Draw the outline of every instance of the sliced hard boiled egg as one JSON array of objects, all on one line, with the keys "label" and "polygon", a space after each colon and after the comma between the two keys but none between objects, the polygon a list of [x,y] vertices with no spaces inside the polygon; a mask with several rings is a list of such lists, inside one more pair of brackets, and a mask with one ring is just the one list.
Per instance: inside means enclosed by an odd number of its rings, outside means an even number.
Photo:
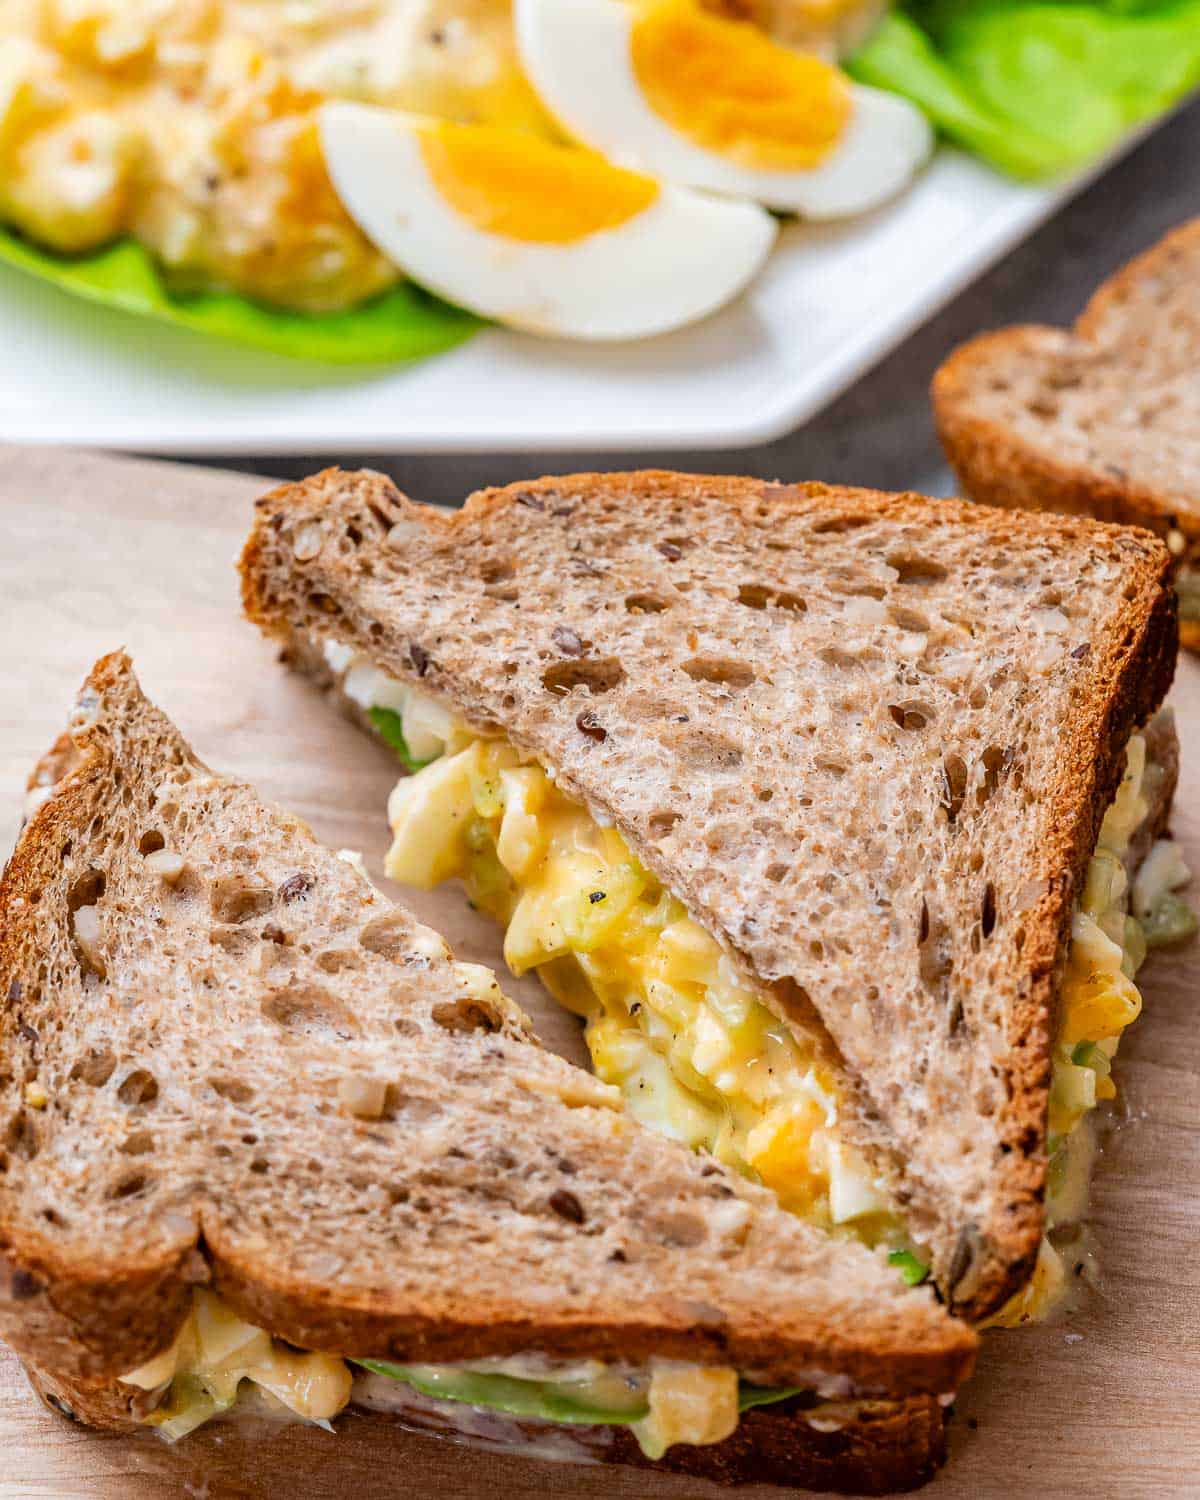
[{"label": "sliced hard boiled egg", "polygon": [[664,332],[703,317],[733,298],[763,265],[778,231],[772,218],[757,206],[713,199],[611,165],[590,151],[550,144],[526,133],[449,123],[356,104],[331,102],[320,109],[321,140],[329,173],[343,204],[368,238],[412,279],[464,308],[520,329],[586,339],[634,338]]},{"label": "sliced hard boiled egg", "polygon": [[822,219],[865,211],[899,191],[929,156],[934,138],[926,118],[908,102],[886,92],[852,84],[840,71],[815,55],[792,52],[750,24],[709,14],[694,0],[515,0],[514,17],[521,60],[545,104],[573,137],[616,161],[671,181]]}]

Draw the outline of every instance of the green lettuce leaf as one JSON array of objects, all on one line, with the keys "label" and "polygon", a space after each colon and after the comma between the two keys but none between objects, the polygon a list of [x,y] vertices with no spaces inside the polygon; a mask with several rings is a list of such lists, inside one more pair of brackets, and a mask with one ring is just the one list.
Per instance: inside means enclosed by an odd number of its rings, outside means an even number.
[{"label": "green lettuce leaf", "polygon": [[[632,1424],[647,1414],[645,1407],[615,1410],[592,1406],[571,1395],[559,1383],[458,1370],[451,1367],[409,1366],[377,1361],[363,1360],[355,1362],[375,1373],[406,1382],[425,1395],[438,1399],[459,1401],[521,1417],[556,1422],[617,1425]],[[758,1387],[742,1383],[739,1388],[739,1410],[776,1403],[800,1392],[798,1388]]]},{"label": "green lettuce leaf", "polygon": [[101,304],[288,356],[343,364],[403,361],[428,356],[456,346],[482,326],[480,320],[404,282],[358,306],[338,313],[309,314],[270,307],[224,291],[181,292],[171,289],[155,259],[139,243],[127,239],[80,258],[46,252],[10,231],[0,228],[0,261],[34,275],[70,293]]},{"label": "green lettuce leaf", "polygon": [[929,1268],[909,1250],[898,1250],[890,1253],[887,1258],[890,1265],[898,1269],[906,1285],[913,1286],[921,1284],[929,1276]]},{"label": "green lettuce leaf", "polygon": [[1044,178],[1077,169],[1098,157],[1132,127],[1162,112],[1200,84],[1200,0],[954,0],[910,0],[890,15],[847,66],[856,79],[908,97],[950,138],[1006,171],[1023,178]]},{"label": "green lettuce leaf", "polygon": [[367,712],[370,720],[385,742],[397,756],[410,773],[415,773],[430,763],[435,757],[423,760],[418,759],[413,756],[403,732],[401,715],[394,710],[372,706]]}]

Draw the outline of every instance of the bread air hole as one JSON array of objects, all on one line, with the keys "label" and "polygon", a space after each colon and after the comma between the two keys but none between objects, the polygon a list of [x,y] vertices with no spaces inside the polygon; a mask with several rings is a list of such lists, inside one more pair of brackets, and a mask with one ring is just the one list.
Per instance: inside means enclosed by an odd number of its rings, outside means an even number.
[{"label": "bread air hole", "polygon": [[621,662],[615,657],[558,661],[544,671],[541,678],[542,684],[547,691],[564,697],[577,687],[585,687],[594,695],[603,694],[613,689],[625,679],[625,672]]},{"label": "bread air hole", "polygon": [[238,1106],[247,1105],[254,1099],[255,1089],[243,1079],[224,1075],[215,1075],[208,1078],[209,1086],[221,1097]]},{"label": "bread air hole", "polygon": [[928,633],[931,627],[929,618],[924,614],[915,610],[893,604],[889,606],[889,616],[893,624],[899,629],[906,632],[921,633]]},{"label": "bread air hole", "polygon": [[157,1081],[153,1074],[145,1069],[133,1069],[122,1081],[117,1090],[118,1099],[124,1104],[131,1107],[153,1105],[157,1099],[159,1092]]},{"label": "bread air hole", "polygon": [[624,603],[627,611],[636,614],[655,614],[665,611],[669,606],[668,601],[655,593],[636,593],[626,597]]},{"label": "bread air hole", "polygon": [[139,839],[138,848],[140,853],[144,856],[160,851],[165,847],[165,839],[163,834],[157,830],[148,830]]},{"label": "bread air hole", "polygon": [[431,1017],[436,1024],[446,1030],[459,1033],[476,1031],[493,1032],[499,1031],[503,1025],[504,1015],[500,1008],[486,999],[471,996],[436,1003],[431,1009]]},{"label": "bread air hole", "polygon": [[873,518],[865,516],[846,515],[832,518],[816,523],[811,529],[811,535],[843,535],[871,524]]},{"label": "bread air hole", "polygon": [[995,928],[997,918],[996,895],[993,883],[989,881],[985,888],[981,904],[981,931],[984,939],[989,939]]},{"label": "bread air hole", "polygon": [[38,1154],[39,1146],[33,1124],[26,1111],[22,1109],[17,1111],[9,1120],[3,1139],[3,1143],[6,1153],[26,1161],[32,1161]]},{"label": "bread air hole", "polygon": [[366,950],[394,962],[416,961],[419,956],[413,952],[412,924],[405,914],[397,910],[389,912],[367,923],[359,932],[359,944]]},{"label": "bread air hole", "polygon": [[961,756],[953,753],[943,758],[943,772],[945,785],[943,804],[946,808],[948,820],[951,824],[955,823],[961,811],[966,794],[967,782],[967,767]]},{"label": "bread air hole", "polygon": [[90,1049],[73,1064],[69,1074],[71,1081],[80,1081],[92,1087],[101,1087],[108,1081],[116,1067],[116,1055],[109,1047]]},{"label": "bread air hole", "polygon": [[679,751],[680,758],[684,765],[697,770],[715,772],[732,772],[742,765],[743,755],[740,745],[735,741],[715,731],[699,728],[690,732]]},{"label": "bread air hole", "polygon": [[646,1227],[667,1247],[688,1249],[700,1246],[707,1239],[707,1227],[704,1220],[699,1214],[683,1210],[662,1212],[652,1215]]},{"label": "bread air hole", "polygon": [[922,585],[942,581],[948,576],[946,568],[934,560],[913,552],[897,552],[886,557],[886,563],[898,573],[897,583],[907,585]]},{"label": "bread air hole", "polygon": [[286,1030],[308,1030],[316,1028],[331,1030],[345,1038],[358,1032],[358,1024],[332,994],[317,985],[299,983],[276,991],[262,999],[261,1011],[265,1018]]},{"label": "bread air hole", "polygon": [[155,1184],[153,1179],[144,1174],[137,1174],[122,1179],[109,1190],[108,1197],[114,1201],[122,1201],[136,1196],[140,1196],[152,1191]]},{"label": "bread air hole", "polygon": [[976,792],[976,805],[983,808],[998,788],[1001,775],[1009,758],[1008,754],[1003,748],[992,745],[985,748],[981,757],[984,770],[983,779]]},{"label": "bread air hole", "polygon": [[691,658],[681,664],[681,670],[695,681],[705,681],[738,689],[747,688],[755,679],[755,674],[749,665],[731,658],[700,656]]},{"label": "bread air hole", "polygon": [[218,922],[224,924],[239,924],[266,913],[274,904],[275,892],[269,887],[254,883],[237,874],[217,878],[212,887],[210,897],[212,911]]},{"label": "bread air hole", "polygon": [[889,705],[889,713],[893,721],[902,729],[908,731],[921,731],[935,718],[935,711],[931,706],[918,700],[908,700],[898,704]]}]

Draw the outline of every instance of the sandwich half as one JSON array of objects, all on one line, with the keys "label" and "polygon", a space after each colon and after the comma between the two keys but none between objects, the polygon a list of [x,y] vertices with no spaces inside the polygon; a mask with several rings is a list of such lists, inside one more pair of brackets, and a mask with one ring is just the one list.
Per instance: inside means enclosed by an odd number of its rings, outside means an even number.
[{"label": "sandwich half", "polygon": [[66,732],[34,774],[29,817],[0,889],[0,1329],[51,1406],[90,1425],[122,1429],[149,1425],[171,1439],[249,1399],[278,1413],[329,1423],[351,1402],[402,1423],[532,1442],[559,1433],[577,1458],[662,1463],[697,1474],[879,1491],[925,1479],[942,1453],[942,1409],[971,1367],[976,1336],[862,1245],[838,1243],[779,1209],[772,1195],[732,1170],[641,1127],[621,1108],[618,1091],[542,1048],[488,969],[455,962],[441,939],[375,890],[354,861],[321,848],[303,823],[203,765],[167,718],[143,697],[128,659],[117,653],[92,669]]},{"label": "sandwich half", "polygon": [[264,496],[242,562],[246,613],[396,747],[412,772],[392,795],[390,875],[420,885],[460,877],[474,901],[506,922],[505,957],[583,1015],[597,1074],[620,1087],[634,1115],[767,1185],[799,1218],[887,1251],[905,1277],[932,1275],[946,1301],[970,1319],[1024,1320],[1046,1309],[1066,1280],[1050,1234],[1083,1211],[1091,1107],[1113,1093],[1110,1058],[1141,1004],[1132,976],[1148,942],[1182,937],[1190,919],[1174,890],[1186,877],[1175,847],[1162,839],[1176,771],[1170,719],[1154,718],[1174,672],[1176,625],[1167,549],[1147,532],[858,490],[657,473],[570,476],[481,493],[452,515],[410,503],[382,476],[331,471]]},{"label": "sandwich half", "polygon": [[1149,528],[1164,538],[1176,562],[1182,644],[1200,650],[1200,407],[1195,378],[1200,340],[1200,218],[1181,226],[1120,270],[1096,291],[1072,329],[1020,325],[983,334],[957,349],[937,372],[931,389],[935,416],[946,453],[968,495],[989,504],[1083,514]]}]

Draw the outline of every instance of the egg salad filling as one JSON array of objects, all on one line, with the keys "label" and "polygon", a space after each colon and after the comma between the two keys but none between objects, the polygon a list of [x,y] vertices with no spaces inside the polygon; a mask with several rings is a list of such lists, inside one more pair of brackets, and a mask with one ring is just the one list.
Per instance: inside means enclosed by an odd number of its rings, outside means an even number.
[{"label": "egg salad filling", "polygon": [[[328,642],[324,656],[341,684],[413,773],[399,781],[388,802],[393,841],[385,868],[391,878],[426,889],[448,879],[462,880],[473,903],[506,925],[504,959],[518,975],[534,968],[557,1000],[584,1017],[587,1042],[597,1076],[619,1088],[630,1111],[643,1123],[721,1159],[771,1188],[786,1208],[832,1231],[884,1246],[903,1278],[917,1283],[928,1273],[920,1248],[908,1242],[902,1220],[859,1153],[839,1134],[837,1088],[814,1040],[779,1019],[715,941],[635,858],[622,837],[557,788],[545,769],[501,739],[480,737],[429,696],[390,678],[346,647]],[[1148,758],[1145,736],[1130,739],[1123,779],[1104,819],[1076,912],[1061,990],[1049,1110],[1046,1232],[1032,1279],[992,1320],[1005,1326],[1045,1317],[1066,1290],[1065,1264],[1055,1245],[1056,1231],[1082,1219],[1095,1144],[1090,1125],[1095,1106],[1116,1096],[1110,1066],[1122,1033],[1142,1009],[1134,977],[1149,947],[1179,942],[1196,932],[1196,918],[1178,892],[1190,877],[1176,843],[1155,842],[1130,885],[1125,865],[1132,841],[1148,815],[1162,770]]]},{"label": "egg salad filling", "polygon": [[0,217],[39,244],[69,255],[85,254],[128,234],[150,248],[180,287],[220,285],[276,305],[320,313],[352,306],[398,281],[401,272],[357,228],[328,179],[318,133],[317,108],[325,99],[350,99],[457,120],[555,134],[517,60],[507,0],[212,0],[0,0]]},{"label": "egg salad filling", "polygon": [[758,1386],[740,1380],[734,1368],[654,1359],[645,1366],[614,1365],[594,1360],[560,1361],[533,1354],[441,1365],[405,1365],[373,1360],[348,1361],[336,1355],[301,1351],[245,1321],[214,1292],[196,1289],[191,1308],[173,1344],[159,1356],[121,1377],[122,1382],[159,1396],[159,1404],[142,1419],[172,1443],[234,1406],[245,1381],[268,1407],[308,1421],[327,1423],[352,1401],[356,1377],[350,1366],[400,1382],[428,1398],[545,1422],[629,1426],[646,1456],[657,1459],[673,1444],[705,1445],[720,1442],[735,1430],[741,1411],[798,1395],[800,1389]]}]

